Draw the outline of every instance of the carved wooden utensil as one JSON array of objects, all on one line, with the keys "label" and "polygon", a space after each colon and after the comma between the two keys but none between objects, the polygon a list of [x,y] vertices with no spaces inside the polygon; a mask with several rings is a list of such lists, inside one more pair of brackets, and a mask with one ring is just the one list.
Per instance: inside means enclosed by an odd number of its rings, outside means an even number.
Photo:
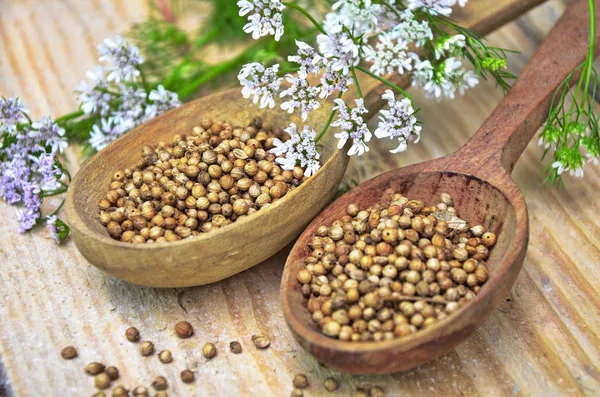
[{"label": "carved wooden utensil", "polygon": [[[510,175],[515,163],[547,115],[553,94],[563,79],[581,63],[586,56],[589,30],[587,0],[578,0],[571,5],[532,58],[508,94],[469,142],[453,155],[387,172],[358,186],[327,207],[309,226],[297,241],[287,260],[281,286],[282,305],[287,322],[298,342],[322,363],[347,372],[367,374],[381,374],[402,371],[415,367],[441,355],[463,340],[488,317],[509,292],[522,266],[526,251],[529,234],[527,208],[524,198]],[[308,243],[320,225],[329,225],[344,215],[348,204],[357,203],[364,209],[378,203],[384,191],[391,188],[409,198],[423,200],[431,206],[443,191],[452,196],[461,217],[473,224],[487,225],[493,216],[492,230],[499,238],[487,261],[490,277],[477,296],[453,315],[408,338],[376,342],[345,342],[325,336],[318,329],[306,307],[296,276],[309,252]]]},{"label": "carved wooden utensil", "polygon": [[[107,191],[113,173],[135,164],[140,157],[142,145],[170,140],[176,134],[187,135],[202,119],[224,120],[244,126],[258,114],[276,126],[286,126],[291,122],[302,125],[301,121],[278,108],[260,111],[241,96],[239,87],[230,90],[199,99],[168,112],[136,128],[93,157],[76,175],[67,194],[66,211],[75,243],[82,254],[90,263],[114,276],[136,284],[157,287],[185,287],[215,282],[245,270],[270,257],[291,242],[332,198],[344,174],[348,159],[344,153],[336,149],[336,143],[332,133],[326,134],[322,144],[323,167],[306,182],[277,202],[254,215],[215,231],[193,238],[170,243],[140,244],[133,245],[111,239],[97,218],[97,204]],[[457,10],[455,16],[465,26],[485,34],[525,12],[543,0],[496,0],[471,2],[465,9]],[[371,78],[362,88],[368,94],[365,103],[372,117],[382,105],[378,96],[386,89]],[[308,122],[317,132],[323,127],[331,109],[330,104],[312,112]],[[410,80],[405,76],[395,82],[406,87]]]}]

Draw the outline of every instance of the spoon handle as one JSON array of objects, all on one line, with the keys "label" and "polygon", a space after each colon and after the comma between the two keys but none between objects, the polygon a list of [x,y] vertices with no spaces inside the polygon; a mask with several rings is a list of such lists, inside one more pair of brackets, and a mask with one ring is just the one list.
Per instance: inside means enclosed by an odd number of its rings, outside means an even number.
[{"label": "spoon handle", "polygon": [[[510,90],[490,116],[468,142],[452,156],[455,160],[460,159],[469,172],[477,174],[497,171],[500,166],[510,174],[516,162],[538,129],[546,120],[554,94],[564,79],[584,61],[588,50],[590,30],[588,0],[576,0],[570,5],[532,57]],[[595,51],[600,48],[599,0],[595,0],[596,6],[596,18]],[[578,70],[574,77],[580,76]],[[467,165],[464,159],[470,159]],[[572,82],[578,81],[573,77]]]}]

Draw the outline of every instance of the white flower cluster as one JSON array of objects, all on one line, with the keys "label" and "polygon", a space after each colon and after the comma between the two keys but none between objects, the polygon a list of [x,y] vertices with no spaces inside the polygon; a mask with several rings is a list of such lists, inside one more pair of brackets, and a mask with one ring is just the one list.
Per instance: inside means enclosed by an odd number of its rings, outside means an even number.
[{"label": "white flower cluster", "polygon": [[284,142],[278,139],[274,139],[274,147],[269,151],[277,156],[276,162],[280,164],[284,170],[291,170],[298,165],[305,170],[304,175],[309,177],[318,171],[320,167],[319,160],[320,156],[316,149],[315,139],[316,135],[315,131],[306,126],[298,133],[297,126],[292,122],[289,127],[285,130],[291,137]]},{"label": "white flower cluster", "polygon": [[[304,121],[311,111],[320,107],[319,99],[325,99],[335,93],[343,94],[355,80],[355,71],[362,59],[369,63],[371,73],[381,77],[393,73],[414,72],[413,85],[422,88],[427,96],[439,99],[446,97],[452,98],[478,83],[477,75],[463,68],[461,60],[467,43],[464,35],[451,36],[442,32],[435,38],[425,14],[449,16],[454,5],[464,6],[467,0],[390,0],[384,3],[372,0],[336,0],[318,28],[323,32],[316,37],[316,48],[303,41],[296,41],[298,50],[287,60],[298,65],[298,74],[285,76],[287,83],[281,88],[282,79],[278,76],[279,64],[267,68],[257,63],[248,64],[243,67],[238,77],[243,88],[242,95],[263,107],[273,107],[278,93],[283,100],[281,108],[291,113],[298,109]],[[399,147],[391,152],[399,152],[406,149],[408,142],[418,142],[421,128],[417,122],[410,99],[397,100],[391,91],[387,91],[382,98],[388,101],[389,109],[382,111],[375,137],[398,139]],[[369,150],[367,144],[373,136],[364,119],[367,110],[362,99],[356,100],[354,109],[349,107],[339,98],[334,101],[338,117],[332,125],[342,130],[335,135],[339,140],[340,149],[350,142],[349,155],[361,155]],[[286,7],[278,0],[239,0],[238,5],[242,16],[249,15],[245,30],[256,38],[271,34],[278,40],[283,31],[281,11]],[[433,59],[423,59],[409,50],[413,46],[422,47],[427,44]],[[300,157],[286,156],[286,165],[301,163]],[[282,154],[291,152],[282,146],[273,152]],[[371,46],[367,41],[377,35],[377,42]],[[297,131],[294,125],[290,130]]]},{"label": "white flower cluster", "polygon": [[81,110],[87,115],[94,115],[99,116],[99,121],[91,127],[89,144],[97,151],[102,149],[132,128],[159,115],[172,108],[181,105],[177,95],[159,85],[156,89],[148,90],[139,82],[141,74],[140,69],[143,60],[137,47],[129,44],[117,35],[113,40],[107,39],[103,45],[98,46],[99,60],[105,66],[99,66],[93,71],[89,71],[86,75],[90,82],[82,82],[78,90]]}]

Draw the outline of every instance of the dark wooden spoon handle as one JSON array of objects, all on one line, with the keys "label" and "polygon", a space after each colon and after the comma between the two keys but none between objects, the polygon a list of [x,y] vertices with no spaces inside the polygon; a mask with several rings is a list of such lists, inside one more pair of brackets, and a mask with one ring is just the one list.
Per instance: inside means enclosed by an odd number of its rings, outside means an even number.
[{"label": "dark wooden spoon handle", "polygon": [[[568,8],[530,60],[511,89],[490,116],[468,142],[452,156],[455,164],[460,163],[465,172],[482,175],[499,170],[500,166],[509,173],[533,136],[546,119],[555,93],[561,82],[585,60],[589,43],[589,9],[587,0],[576,0]],[[598,20],[600,0],[596,0],[596,51],[600,46],[600,25]],[[575,77],[580,74],[577,70]]]}]

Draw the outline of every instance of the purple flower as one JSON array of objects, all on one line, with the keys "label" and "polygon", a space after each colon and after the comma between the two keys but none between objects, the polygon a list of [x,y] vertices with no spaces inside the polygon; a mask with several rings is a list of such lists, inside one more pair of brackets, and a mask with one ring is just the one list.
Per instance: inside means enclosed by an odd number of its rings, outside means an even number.
[{"label": "purple flower", "polygon": [[25,114],[29,112],[24,106],[19,98],[0,98],[0,133],[5,132],[11,133],[15,132],[19,123],[27,121]]}]

